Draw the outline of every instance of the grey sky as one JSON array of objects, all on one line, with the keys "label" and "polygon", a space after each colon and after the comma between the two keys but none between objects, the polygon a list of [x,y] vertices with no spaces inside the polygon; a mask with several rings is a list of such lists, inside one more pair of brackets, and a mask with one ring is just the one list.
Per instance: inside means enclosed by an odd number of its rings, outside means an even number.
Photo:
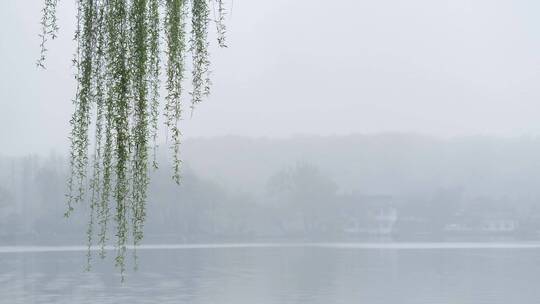
[{"label": "grey sky", "polygon": [[[198,107],[193,118],[182,121],[185,137],[232,134],[255,136],[287,136],[295,134],[340,134],[397,131],[451,136],[468,134],[519,135],[538,135],[540,131],[540,18],[540,5],[537,1],[457,0],[440,1],[428,0],[392,0],[370,1],[348,0],[323,1],[303,0],[234,0],[229,20],[229,49],[213,51],[213,96]],[[49,70],[40,72],[34,65],[38,54],[38,37],[41,0],[3,0],[0,18],[0,154],[45,153],[53,149],[64,154],[67,148],[68,123],[74,86],[70,60],[74,48],[71,40],[74,20],[73,0],[60,1],[61,30],[59,39],[50,45]]]}]

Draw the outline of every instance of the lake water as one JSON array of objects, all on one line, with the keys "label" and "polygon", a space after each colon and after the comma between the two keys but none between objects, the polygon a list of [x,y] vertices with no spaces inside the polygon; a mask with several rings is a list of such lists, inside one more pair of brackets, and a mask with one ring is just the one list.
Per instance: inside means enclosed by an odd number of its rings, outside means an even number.
[{"label": "lake water", "polygon": [[129,269],[123,285],[112,265],[112,253],[104,262],[96,258],[92,272],[83,272],[86,259],[83,247],[0,247],[0,303],[183,303],[233,303],[237,304],[292,303],[316,303],[423,304],[540,303],[540,244],[425,243],[419,244],[298,244],[168,245],[146,246],[139,251],[140,264],[138,272]]}]

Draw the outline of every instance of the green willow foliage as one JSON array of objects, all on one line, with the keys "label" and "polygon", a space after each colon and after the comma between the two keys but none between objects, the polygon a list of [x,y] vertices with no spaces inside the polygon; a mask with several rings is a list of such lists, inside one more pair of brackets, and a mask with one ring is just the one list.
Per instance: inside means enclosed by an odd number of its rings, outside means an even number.
[{"label": "green willow foliage", "polygon": [[[66,217],[72,213],[76,204],[89,200],[90,214],[87,234],[88,240],[88,268],[91,260],[91,246],[99,244],[101,258],[105,257],[105,248],[111,219],[116,226],[116,264],[123,276],[128,241],[132,240],[134,249],[141,242],[146,214],[147,192],[150,168],[157,168],[156,155],[160,101],[160,80],[164,69],[166,93],[164,100],[164,111],[165,123],[170,134],[173,159],[173,178],[176,183],[180,183],[180,147],[181,133],[178,123],[182,116],[183,97],[186,93],[186,58],[191,57],[191,112],[210,92],[210,67],[208,34],[211,10],[214,10],[218,45],[225,48],[225,8],[222,0],[77,0],[77,24],[74,39],[78,46],[73,61],[76,70],[77,90],[73,101],[75,110],[70,121],[72,127],[70,161],[71,172],[68,182],[68,199]],[[43,68],[47,52],[46,41],[56,38],[58,30],[56,12],[58,0],[45,0],[42,19],[41,46],[41,55],[36,64]],[[94,140],[90,139],[90,130],[95,130]]]}]

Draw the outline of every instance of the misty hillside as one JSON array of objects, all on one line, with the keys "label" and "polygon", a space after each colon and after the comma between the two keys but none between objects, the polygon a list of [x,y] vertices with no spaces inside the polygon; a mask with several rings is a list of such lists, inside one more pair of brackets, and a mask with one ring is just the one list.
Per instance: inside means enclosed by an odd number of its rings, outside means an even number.
[{"label": "misty hillside", "polygon": [[[401,134],[321,137],[304,136],[285,139],[234,137],[203,138],[186,140],[183,145],[184,166],[182,183],[179,187],[171,180],[170,163],[165,158],[166,149],[162,144],[159,158],[160,170],[153,172],[149,192],[146,231],[146,239],[152,242],[169,242],[283,239],[288,240],[309,239],[336,240],[372,237],[390,237],[394,239],[488,237],[516,237],[537,238],[540,229],[540,140],[527,138],[513,139],[479,137],[444,139]],[[63,157],[53,155],[0,158],[0,241],[10,243],[14,241],[80,243],[86,229],[88,208],[82,208],[68,220],[61,220],[65,209],[65,188],[67,164]]]},{"label": "misty hillside", "polygon": [[183,156],[187,165],[199,174],[232,188],[258,192],[263,190],[267,179],[278,170],[298,162],[314,163],[326,174],[334,179],[342,192],[356,192],[378,194],[407,195],[424,195],[442,188],[458,188],[470,196],[540,196],[540,138],[513,138],[473,137],[442,139],[417,135],[393,134],[381,135],[321,136],[301,136],[285,139],[234,137],[218,137],[187,140],[183,145]]}]

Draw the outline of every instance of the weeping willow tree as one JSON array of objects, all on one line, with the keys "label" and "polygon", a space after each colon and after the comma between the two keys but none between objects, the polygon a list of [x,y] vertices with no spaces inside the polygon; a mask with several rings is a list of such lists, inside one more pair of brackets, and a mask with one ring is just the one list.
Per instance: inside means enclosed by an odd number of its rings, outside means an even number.
[{"label": "weeping willow tree", "polygon": [[[218,45],[225,48],[225,8],[222,0],[77,0],[76,27],[74,38],[77,47],[73,60],[77,85],[76,94],[73,100],[74,110],[71,120],[70,174],[68,181],[66,217],[72,213],[76,205],[83,202],[89,204],[90,211],[87,235],[88,239],[88,267],[91,259],[91,246],[98,245],[103,259],[110,228],[115,229],[116,265],[124,277],[126,254],[129,242],[135,249],[142,239],[145,220],[149,171],[153,168],[157,169],[156,154],[159,116],[162,111],[170,139],[173,163],[173,180],[180,184],[180,152],[181,130],[178,123],[182,117],[186,97],[190,111],[210,93],[209,26],[215,21]],[[57,37],[58,29],[56,13],[58,0],[45,0],[42,14],[41,53],[37,65],[44,68],[47,41]],[[164,79],[165,90],[161,90],[161,79]],[[160,98],[160,91],[166,92],[164,97]]]}]

